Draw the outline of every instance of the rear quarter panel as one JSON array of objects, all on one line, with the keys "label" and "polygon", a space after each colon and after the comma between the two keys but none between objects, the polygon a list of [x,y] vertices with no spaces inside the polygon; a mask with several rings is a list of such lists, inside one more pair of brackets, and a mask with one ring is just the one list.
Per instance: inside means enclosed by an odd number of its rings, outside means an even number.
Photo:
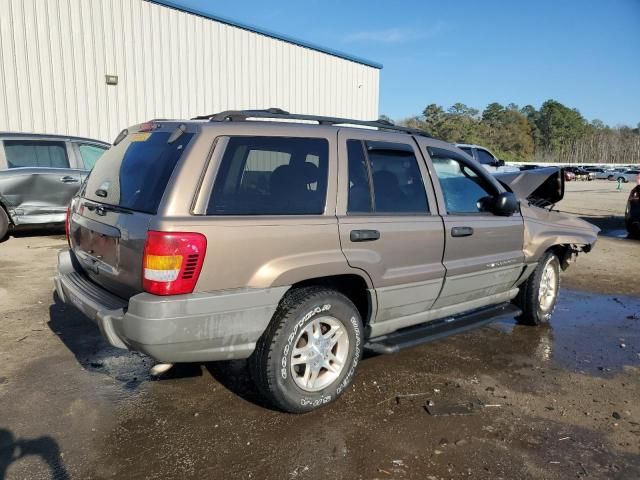
[{"label": "rear quarter panel", "polygon": [[[336,204],[338,169],[337,160],[337,129],[297,124],[269,124],[254,122],[203,124],[200,134],[175,172],[171,182],[173,187],[165,196],[157,217],[152,220],[150,229],[169,231],[189,231],[203,233],[207,238],[207,250],[202,270],[195,291],[202,292],[238,288],[266,288],[289,285],[312,278],[361,272],[349,267],[340,247],[336,214]],[[245,216],[211,216],[204,213],[226,142],[224,137],[242,135],[325,138],[329,144],[328,180],[325,212],[321,215]],[[369,285],[370,279],[362,277]]]}]

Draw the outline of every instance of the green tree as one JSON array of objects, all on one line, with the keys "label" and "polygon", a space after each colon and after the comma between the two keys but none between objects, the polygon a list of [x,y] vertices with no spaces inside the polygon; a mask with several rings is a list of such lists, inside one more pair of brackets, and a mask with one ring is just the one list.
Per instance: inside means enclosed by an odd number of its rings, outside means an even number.
[{"label": "green tree", "polygon": [[571,109],[554,100],[547,100],[541,107],[536,124],[540,134],[540,146],[545,149],[556,152],[558,152],[568,147],[585,133],[587,123],[580,113],[575,109]]},{"label": "green tree", "polygon": [[488,105],[482,113],[482,122],[485,139],[484,143],[495,150],[498,155],[504,158],[514,160],[521,160],[529,158],[534,153],[534,144],[531,126],[526,116],[520,112],[518,106],[512,103],[505,108],[500,104],[495,102]]}]

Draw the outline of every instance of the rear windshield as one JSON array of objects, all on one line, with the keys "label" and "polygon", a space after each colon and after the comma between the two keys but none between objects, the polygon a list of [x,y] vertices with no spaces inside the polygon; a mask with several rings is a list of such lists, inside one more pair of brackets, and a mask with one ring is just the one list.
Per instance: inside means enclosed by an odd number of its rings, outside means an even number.
[{"label": "rear windshield", "polygon": [[118,144],[106,151],[96,164],[88,178],[84,192],[84,197],[99,202],[146,213],[155,214],[168,182],[177,163],[193,135],[192,133],[185,133],[172,143],[168,143],[171,132],[131,133]]}]

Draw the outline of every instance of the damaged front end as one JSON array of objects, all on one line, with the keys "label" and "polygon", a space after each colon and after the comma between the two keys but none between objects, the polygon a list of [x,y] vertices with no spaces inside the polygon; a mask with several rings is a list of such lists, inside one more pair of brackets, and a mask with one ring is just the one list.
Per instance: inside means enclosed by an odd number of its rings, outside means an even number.
[{"label": "damaged front end", "polygon": [[527,264],[535,262],[548,250],[553,250],[557,254],[564,270],[574,261],[579,253],[587,253],[594,247],[600,229],[592,224],[573,215],[558,211],[553,207],[564,198],[564,176],[561,168],[549,167],[512,173],[498,174],[494,176],[520,199],[521,211],[524,221],[524,253]]}]

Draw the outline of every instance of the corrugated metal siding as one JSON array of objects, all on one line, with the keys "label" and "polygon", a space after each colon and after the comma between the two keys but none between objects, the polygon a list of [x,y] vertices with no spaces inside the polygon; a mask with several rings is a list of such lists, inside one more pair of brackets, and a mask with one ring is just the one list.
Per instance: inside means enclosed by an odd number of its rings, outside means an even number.
[{"label": "corrugated metal siding", "polygon": [[[0,0],[0,130],[77,135],[111,141],[123,127],[153,118],[182,118],[229,109],[280,107],[292,112],[375,120],[378,115],[379,69],[142,0]],[[118,76],[118,86],[105,85],[106,74]]]}]

